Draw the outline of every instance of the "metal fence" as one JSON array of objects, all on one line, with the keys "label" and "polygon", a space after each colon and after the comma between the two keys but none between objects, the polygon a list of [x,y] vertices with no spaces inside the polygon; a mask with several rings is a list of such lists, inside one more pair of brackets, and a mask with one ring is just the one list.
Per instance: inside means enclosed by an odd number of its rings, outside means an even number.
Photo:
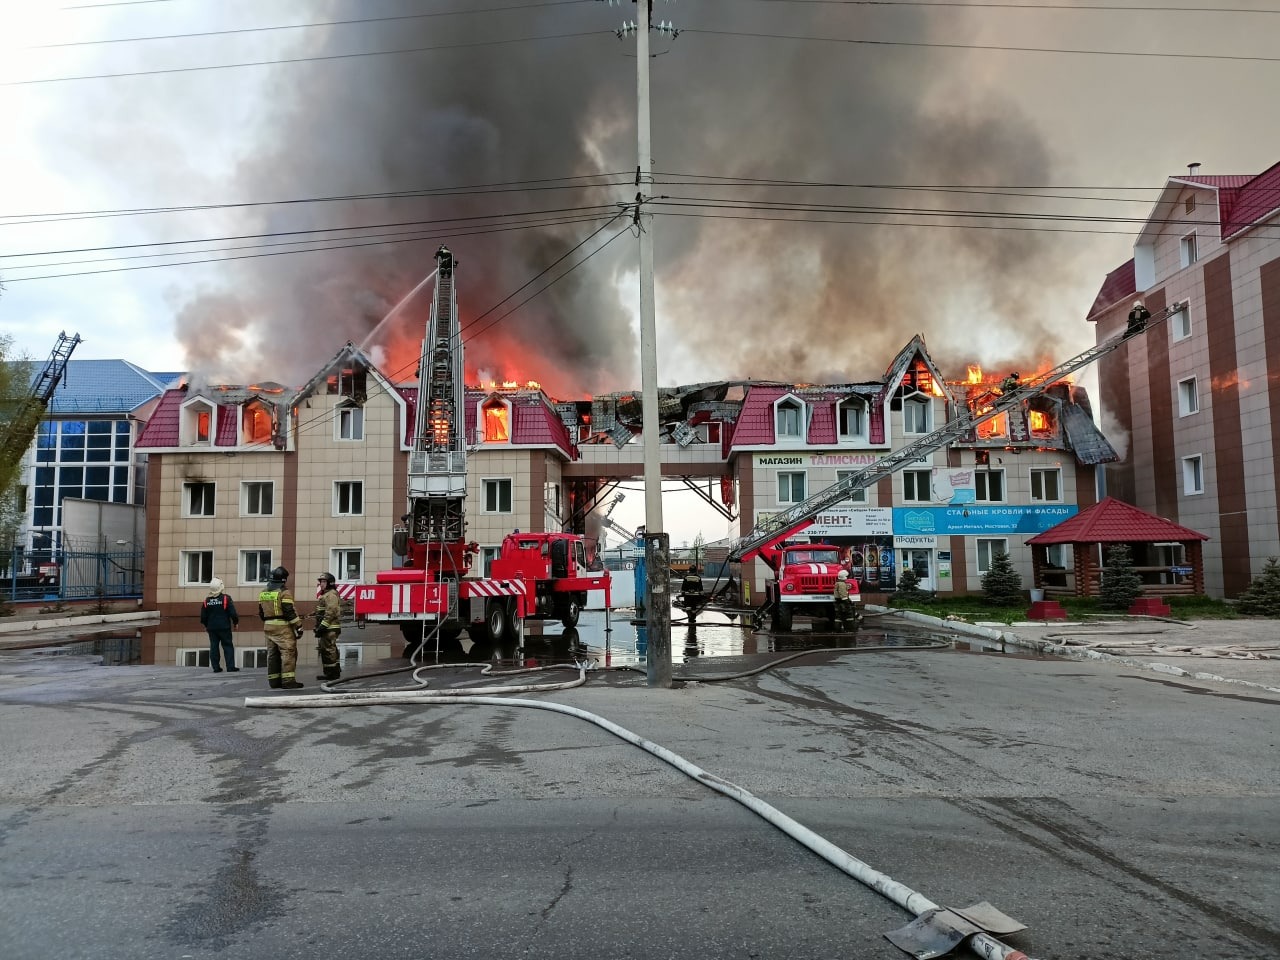
[{"label": "metal fence", "polygon": [[131,546],[104,550],[68,548],[57,550],[24,550],[16,547],[8,557],[0,559],[0,595],[11,602],[44,600],[63,601],[140,598],[142,594],[144,559],[141,549]]}]

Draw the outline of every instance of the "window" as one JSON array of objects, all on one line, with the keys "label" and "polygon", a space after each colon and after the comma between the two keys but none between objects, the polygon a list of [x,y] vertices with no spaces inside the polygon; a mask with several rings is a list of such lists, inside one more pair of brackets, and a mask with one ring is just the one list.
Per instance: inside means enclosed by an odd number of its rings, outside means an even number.
[{"label": "window", "polygon": [[1194,194],[1191,194],[1186,197],[1184,210],[1186,214],[1190,214],[1194,212],[1196,204],[1196,200]]},{"label": "window", "polygon": [[363,481],[337,481],[334,485],[334,512],[336,516],[355,516],[363,514]]},{"label": "window", "polygon": [[837,408],[838,432],[840,439],[846,440],[865,437],[867,429],[866,403],[858,398],[849,398],[840,402]]},{"label": "window", "polygon": [[505,401],[495,398],[485,403],[482,408],[482,413],[484,436],[484,441],[490,443],[504,443],[510,441],[510,411],[509,406]]},{"label": "window", "polygon": [[1007,539],[976,539],[977,555],[977,569],[979,574],[984,574],[990,571],[994,557],[1002,553],[1007,553]]},{"label": "window", "polygon": [[783,400],[778,403],[775,410],[776,424],[776,437],[778,441],[803,439],[803,408],[799,401],[789,398]]},{"label": "window", "polygon": [[480,558],[481,564],[481,576],[486,577],[491,576],[491,569],[493,561],[500,555],[502,549],[498,546],[486,546],[481,548]]},{"label": "window", "polygon": [[1173,313],[1169,321],[1172,332],[1172,337],[1175,342],[1188,338],[1191,334],[1191,324],[1189,306],[1185,303]]},{"label": "window", "polygon": [[695,428],[699,439],[705,443],[721,443],[721,424],[718,422],[708,422],[699,425]]},{"label": "window", "polygon": [[975,475],[976,500],[986,502],[1004,502],[1004,470],[976,470]]},{"label": "window", "polygon": [[1178,390],[1179,415],[1184,417],[1198,412],[1198,393],[1197,380],[1195,376],[1178,381]]},{"label": "window", "polygon": [[359,583],[363,580],[363,548],[355,548],[343,547],[330,550],[330,570],[339,581]]},{"label": "window", "polygon": [[928,470],[907,470],[903,472],[903,501],[908,502],[930,502],[932,498],[932,469]]},{"label": "window", "polygon": [[241,659],[240,664],[242,668],[265,668],[267,664],[268,652],[266,647],[244,648],[237,646],[236,651]]},{"label": "window", "polygon": [[215,409],[211,404],[203,401],[196,401],[189,404],[183,412],[182,425],[182,439],[185,444],[208,444],[212,443],[215,426],[215,421],[214,417]]},{"label": "window", "polygon": [[499,479],[486,479],[482,481],[483,499],[483,513],[512,513],[512,481],[509,477]]},{"label": "window", "polygon": [[267,581],[269,572],[272,568],[272,551],[261,549],[240,550],[239,572],[240,576],[240,583],[245,585],[263,583]]},{"label": "window", "polygon": [[335,439],[343,441],[360,441],[364,439],[363,430],[363,408],[358,406],[349,406],[337,408],[336,431]]},{"label": "window", "polygon": [[[847,498],[847,502],[854,503],[867,503],[867,490],[865,487],[854,492]],[[859,471],[837,471],[837,482],[841,482]]]},{"label": "window", "polygon": [[176,651],[176,660],[177,666],[196,667],[209,667],[209,658],[210,652],[207,648],[201,649],[181,648]]},{"label": "window", "polygon": [[930,412],[930,402],[923,399],[916,398],[904,401],[902,408],[903,414],[904,434],[923,434],[929,432]]},{"label": "window", "polygon": [[202,482],[188,482],[183,484],[183,493],[186,517],[213,517],[215,513],[215,483]]},{"label": "window", "polygon": [[180,551],[180,583],[184,586],[207,585],[213,580],[213,551]]},{"label": "window", "polygon": [[1198,260],[1198,251],[1197,236],[1195,232],[1192,232],[1183,237],[1180,242],[1180,254],[1181,266],[1185,268],[1197,262]]},{"label": "window", "polygon": [[1055,502],[1062,500],[1061,487],[1061,469],[1054,468],[1052,469],[1031,469],[1030,474],[1031,500]]},{"label": "window", "polygon": [[1182,458],[1184,495],[1197,495],[1204,493],[1203,482],[1203,464],[1201,455],[1194,455]]},{"label": "window", "polygon": [[273,516],[273,493],[274,485],[272,481],[244,481],[241,485],[241,511],[244,516]]},{"label": "window", "polygon": [[806,499],[806,472],[779,472],[777,476],[778,484],[778,503],[798,503]]}]

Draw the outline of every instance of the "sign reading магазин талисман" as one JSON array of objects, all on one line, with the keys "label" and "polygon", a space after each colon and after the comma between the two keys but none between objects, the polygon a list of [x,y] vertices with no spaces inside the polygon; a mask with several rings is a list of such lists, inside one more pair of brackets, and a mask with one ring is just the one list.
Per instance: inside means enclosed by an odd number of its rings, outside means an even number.
[{"label": "sign reading \u043c\u0430\u0433\u0430\u0437\u0438\u043d \u0442\u0430\u043b\u0438\u0441\u043c\u0430\u043d", "polygon": [[1025,506],[967,504],[963,506],[918,507],[893,507],[893,529],[895,535],[938,535],[1039,534],[1078,513],[1077,505],[1031,505]]}]

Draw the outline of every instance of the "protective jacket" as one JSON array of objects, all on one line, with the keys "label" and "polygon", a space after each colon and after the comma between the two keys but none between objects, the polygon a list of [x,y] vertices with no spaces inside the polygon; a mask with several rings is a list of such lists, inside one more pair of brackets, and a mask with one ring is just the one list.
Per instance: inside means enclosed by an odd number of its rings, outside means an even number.
[{"label": "protective jacket", "polygon": [[202,605],[200,617],[201,623],[209,630],[227,630],[238,624],[238,614],[231,598],[224,593],[219,593],[207,597]]},{"label": "protective jacket", "polygon": [[847,580],[837,580],[833,589],[833,595],[836,602],[843,601],[848,602],[851,594],[849,584]]},{"label": "protective jacket", "polygon": [[276,586],[268,583],[268,589],[262,591],[259,596],[259,615],[265,623],[284,623],[299,629],[302,621],[295,608],[293,597],[283,585]]},{"label": "protective jacket", "polygon": [[318,626],[326,630],[341,630],[341,600],[336,588],[330,587],[321,597],[321,605],[317,611],[318,617]]}]

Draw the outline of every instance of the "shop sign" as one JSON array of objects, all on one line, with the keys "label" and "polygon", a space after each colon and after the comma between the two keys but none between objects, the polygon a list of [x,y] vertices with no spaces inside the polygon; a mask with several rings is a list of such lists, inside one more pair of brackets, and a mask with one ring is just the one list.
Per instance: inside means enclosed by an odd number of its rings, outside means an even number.
[{"label": "shop sign", "polygon": [[894,535],[894,548],[936,548],[937,544],[937,536]]},{"label": "shop sign", "polygon": [[[797,532],[798,536],[819,537],[837,537],[892,536],[893,509],[888,507],[845,507],[826,510],[816,515],[811,526]],[[781,512],[767,511],[757,511],[755,523],[757,529],[767,526]]]},{"label": "shop sign", "polygon": [[1077,505],[984,506],[980,505],[938,507],[907,507],[893,508],[893,528],[895,537],[911,535],[916,536],[1013,534],[1032,535],[1043,532],[1078,513]]}]

